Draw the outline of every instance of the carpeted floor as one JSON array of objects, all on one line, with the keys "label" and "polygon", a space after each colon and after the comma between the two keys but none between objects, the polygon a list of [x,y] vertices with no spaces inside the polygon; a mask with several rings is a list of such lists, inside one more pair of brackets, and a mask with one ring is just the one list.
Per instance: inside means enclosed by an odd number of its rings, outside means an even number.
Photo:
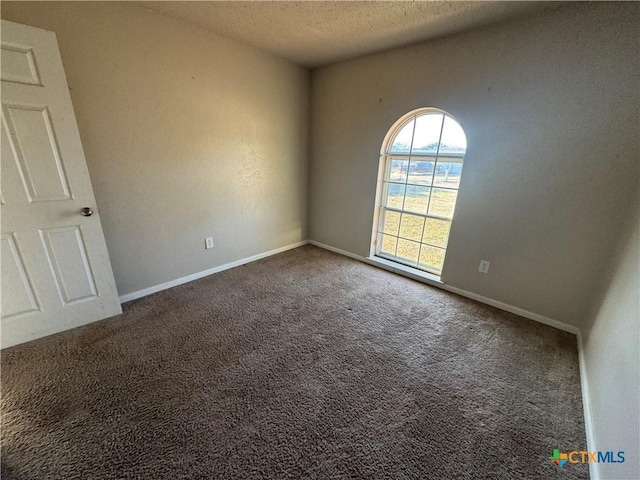
[{"label": "carpeted floor", "polygon": [[560,470],[548,460],[553,450],[586,450],[575,336],[507,313],[308,245],[291,251],[125,304],[124,315],[2,351],[2,479],[331,479],[424,479],[589,478],[586,464],[567,464]]}]

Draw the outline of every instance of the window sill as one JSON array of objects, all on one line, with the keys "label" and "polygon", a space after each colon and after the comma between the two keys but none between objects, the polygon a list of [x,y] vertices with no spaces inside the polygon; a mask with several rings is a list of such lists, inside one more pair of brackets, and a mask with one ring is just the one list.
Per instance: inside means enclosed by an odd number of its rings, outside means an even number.
[{"label": "window sill", "polygon": [[376,256],[370,256],[366,258],[368,262],[379,267],[415,280],[438,287],[444,285],[439,276],[432,274],[407,266]]}]

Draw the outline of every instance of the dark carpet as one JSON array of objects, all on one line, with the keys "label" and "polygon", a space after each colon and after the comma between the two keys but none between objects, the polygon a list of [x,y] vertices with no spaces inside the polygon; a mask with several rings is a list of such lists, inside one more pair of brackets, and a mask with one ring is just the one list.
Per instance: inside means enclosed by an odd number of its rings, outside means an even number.
[{"label": "dark carpet", "polygon": [[2,351],[2,479],[350,479],[415,479],[588,478],[587,465],[567,464],[561,470],[548,459],[554,450],[586,450],[575,336],[314,247],[306,246],[125,304],[124,315]]}]

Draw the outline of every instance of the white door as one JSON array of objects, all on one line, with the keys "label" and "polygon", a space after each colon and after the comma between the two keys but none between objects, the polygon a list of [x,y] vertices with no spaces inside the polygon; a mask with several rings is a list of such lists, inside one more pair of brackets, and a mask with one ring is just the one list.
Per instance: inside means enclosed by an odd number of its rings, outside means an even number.
[{"label": "white door", "polygon": [[[1,247],[1,344],[3,348],[122,313],[112,271],[63,68],[54,33],[9,22],[1,22],[1,195],[0,199]],[[86,206],[94,212],[89,216],[82,216],[81,211]]]}]

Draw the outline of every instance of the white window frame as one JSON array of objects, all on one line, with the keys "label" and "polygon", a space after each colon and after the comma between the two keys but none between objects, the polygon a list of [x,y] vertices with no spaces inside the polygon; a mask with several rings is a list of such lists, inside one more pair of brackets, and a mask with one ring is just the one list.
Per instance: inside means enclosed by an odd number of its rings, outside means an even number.
[{"label": "white window frame", "polygon": [[[434,107],[421,107],[407,113],[398,119],[387,132],[381,146],[380,154],[373,226],[372,230],[370,254],[369,259],[388,267],[406,272],[421,277],[441,282],[442,271],[438,271],[434,269],[426,269],[404,263],[396,258],[380,255],[381,246],[378,241],[379,235],[383,230],[386,210],[392,211],[403,212],[405,209],[389,208],[382,204],[385,197],[385,183],[389,174],[390,158],[416,157],[435,158],[459,159],[459,163],[464,164],[465,154],[458,155],[436,152],[436,155],[430,154],[397,154],[389,151],[396,136],[408,123],[422,115],[435,113],[444,115],[459,123],[452,115],[445,111]],[[450,222],[449,234],[445,243],[443,269],[449,242],[449,237],[455,211],[455,204],[451,217],[443,217],[427,213],[422,214],[411,211],[405,213],[426,218],[432,218]],[[448,189],[445,187],[435,187],[439,189]],[[454,189],[459,193],[459,187]]]}]

